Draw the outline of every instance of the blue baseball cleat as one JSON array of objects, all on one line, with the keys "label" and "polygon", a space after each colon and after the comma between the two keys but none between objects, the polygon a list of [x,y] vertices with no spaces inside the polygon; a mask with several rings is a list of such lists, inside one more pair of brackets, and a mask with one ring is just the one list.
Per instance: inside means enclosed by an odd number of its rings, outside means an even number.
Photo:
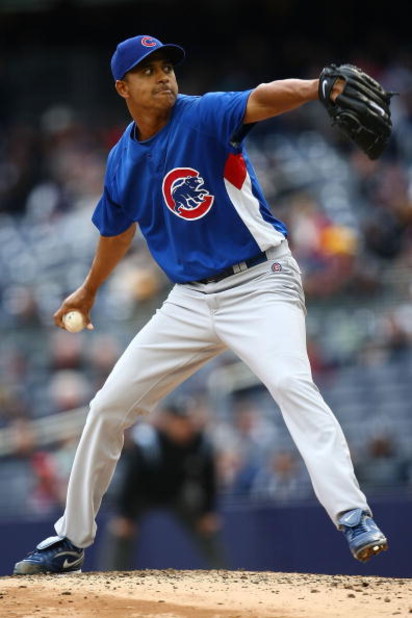
[{"label": "blue baseball cleat", "polygon": [[41,573],[75,573],[81,572],[81,567],[84,561],[85,553],[83,549],[75,546],[66,538],[56,536],[47,538],[38,544],[33,552],[29,553],[27,557],[15,564],[13,575],[25,575]]},{"label": "blue baseball cleat", "polygon": [[339,529],[342,530],[348,542],[350,550],[355,558],[362,562],[366,562],[372,557],[388,549],[388,543],[386,538],[380,530],[370,515],[359,508],[345,513],[338,519]]}]

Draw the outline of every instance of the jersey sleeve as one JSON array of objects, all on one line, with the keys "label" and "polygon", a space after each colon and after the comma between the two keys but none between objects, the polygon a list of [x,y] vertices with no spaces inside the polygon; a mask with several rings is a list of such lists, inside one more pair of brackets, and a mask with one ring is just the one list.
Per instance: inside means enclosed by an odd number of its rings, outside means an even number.
[{"label": "jersey sleeve", "polygon": [[199,124],[203,132],[210,135],[217,136],[223,143],[231,145],[235,147],[240,145],[245,136],[253,125],[244,125],[243,120],[245,115],[247,103],[252,90],[235,92],[211,92],[206,94],[199,98],[197,111]]},{"label": "jersey sleeve", "polygon": [[120,234],[128,229],[132,225],[133,221],[128,217],[123,208],[111,199],[108,188],[105,186],[103,194],[96,206],[96,207],[92,216],[92,221],[99,231],[102,236],[115,236]]},{"label": "jersey sleeve", "polygon": [[99,231],[102,236],[116,236],[127,230],[131,226],[133,222],[127,212],[116,199],[116,170],[118,169],[123,147],[123,136],[116,145],[110,152],[108,156],[105,174],[103,193],[95,208],[92,217],[92,221]]}]

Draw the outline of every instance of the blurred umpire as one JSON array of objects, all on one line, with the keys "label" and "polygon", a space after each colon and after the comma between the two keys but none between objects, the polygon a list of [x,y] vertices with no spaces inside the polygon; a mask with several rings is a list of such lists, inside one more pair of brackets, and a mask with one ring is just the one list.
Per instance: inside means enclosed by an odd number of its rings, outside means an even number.
[{"label": "blurred umpire", "polygon": [[103,547],[101,570],[128,570],[133,568],[133,559],[139,534],[139,527],[143,517],[154,509],[166,508],[172,512],[194,540],[209,568],[227,568],[220,539],[220,524],[216,509],[217,488],[214,449],[198,418],[190,399],[182,399],[164,405],[152,422],[140,422],[133,428],[129,445],[125,448],[116,497],[116,514],[108,524],[105,541]]}]

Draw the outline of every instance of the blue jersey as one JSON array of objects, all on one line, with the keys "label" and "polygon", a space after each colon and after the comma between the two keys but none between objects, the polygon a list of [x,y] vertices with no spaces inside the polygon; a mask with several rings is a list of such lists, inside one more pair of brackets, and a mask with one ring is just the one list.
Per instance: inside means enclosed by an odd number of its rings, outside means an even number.
[{"label": "blue jersey", "polygon": [[103,194],[96,207],[92,220],[103,236],[114,236],[126,230],[133,222],[137,222],[153,257],[171,281],[183,283],[209,277],[236,263],[246,260],[271,247],[278,245],[286,235],[285,225],[273,216],[244,147],[244,138],[250,125],[242,126],[250,90],[241,92],[214,92],[199,96],[178,95],[170,120],[164,128],[148,140],[138,142],[134,137],[135,122],[131,122],[108,156]]}]

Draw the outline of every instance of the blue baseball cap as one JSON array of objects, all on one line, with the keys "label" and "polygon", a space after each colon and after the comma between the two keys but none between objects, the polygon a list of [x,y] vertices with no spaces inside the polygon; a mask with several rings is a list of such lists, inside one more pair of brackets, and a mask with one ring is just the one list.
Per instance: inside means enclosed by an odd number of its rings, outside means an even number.
[{"label": "blue baseball cap", "polygon": [[111,70],[115,80],[119,80],[123,78],[125,74],[152,53],[160,49],[164,49],[173,64],[177,64],[183,60],[185,56],[185,52],[183,48],[174,44],[164,44],[154,37],[147,35],[140,35],[126,39],[118,44],[111,60]]}]

